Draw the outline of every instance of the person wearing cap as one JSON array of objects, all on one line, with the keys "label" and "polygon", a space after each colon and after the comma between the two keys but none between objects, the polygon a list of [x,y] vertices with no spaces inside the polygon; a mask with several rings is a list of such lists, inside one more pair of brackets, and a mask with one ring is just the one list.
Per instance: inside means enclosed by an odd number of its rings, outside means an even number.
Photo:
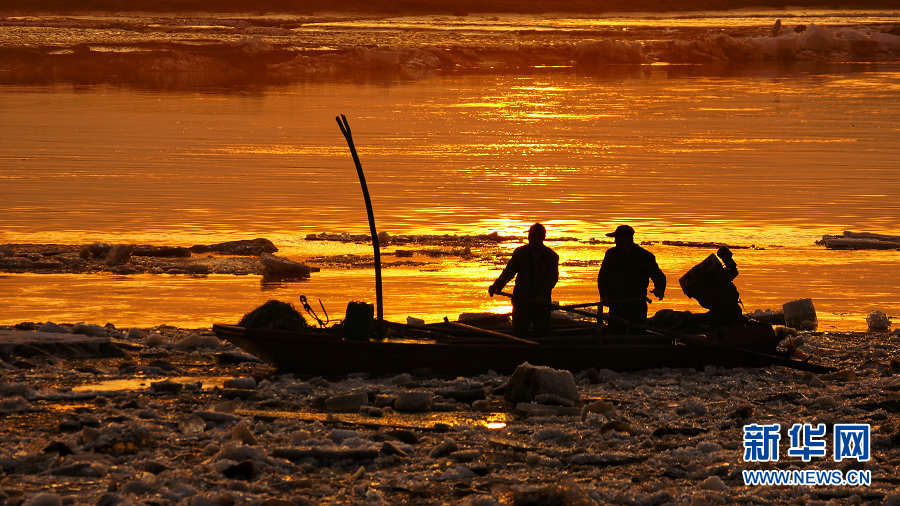
[{"label": "person wearing cap", "polygon": [[647,292],[650,279],[655,284],[652,293],[661,301],[665,296],[666,277],[659,267],[654,255],[634,242],[634,229],[627,225],[619,225],[614,231],[605,235],[615,238],[615,246],[606,251],[597,278],[598,288],[602,303],[609,307],[609,313],[611,317],[607,331],[612,334],[623,334],[628,332],[628,325],[621,320],[644,324],[647,320],[648,304]]},{"label": "person wearing cap", "polygon": [[513,306],[512,315],[514,336],[527,338],[532,327],[534,336],[545,336],[549,334],[551,292],[558,280],[558,268],[559,256],[551,249],[543,244],[546,234],[546,229],[542,224],[536,223],[530,227],[528,234],[528,243],[515,249],[512,256],[499,276],[488,290],[490,297],[501,291],[505,285],[515,277],[512,302]]}]

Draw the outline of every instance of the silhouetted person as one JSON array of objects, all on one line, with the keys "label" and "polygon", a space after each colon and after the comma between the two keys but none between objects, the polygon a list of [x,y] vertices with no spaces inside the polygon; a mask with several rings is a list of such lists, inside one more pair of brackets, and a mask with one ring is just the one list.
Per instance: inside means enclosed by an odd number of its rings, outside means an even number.
[{"label": "silhouetted person", "polygon": [[599,293],[603,304],[609,306],[609,315],[616,318],[610,319],[607,331],[612,334],[623,334],[627,332],[627,324],[618,320],[617,318],[643,324],[647,321],[648,303],[647,293],[650,279],[654,284],[653,294],[661,301],[664,297],[666,285],[666,277],[659,267],[653,254],[634,243],[634,229],[627,225],[619,225],[615,231],[605,235],[615,238],[615,246],[607,250],[601,265],[597,279]]},{"label": "silhouetted person", "polygon": [[505,285],[515,277],[512,302],[513,332],[516,337],[527,337],[532,326],[536,337],[549,335],[551,292],[558,280],[558,266],[559,256],[551,249],[543,244],[546,234],[545,227],[538,222],[530,227],[528,235],[528,244],[516,248],[503,271],[488,290],[491,296],[502,290]]},{"label": "silhouetted person", "polygon": [[737,265],[730,250],[724,246],[719,248],[716,254],[721,260],[723,264],[719,264],[715,256],[711,255],[696,267],[696,274],[690,284],[681,281],[683,291],[690,297],[695,298],[701,306],[709,310],[706,316],[708,323],[714,326],[731,325],[743,323],[743,312],[740,306],[740,298],[739,293],[733,281],[738,275]]},{"label": "silhouetted person", "polygon": [[776,37],[780,35],[782,31],[782,24],[781,19],[777,19],[771,29],[770,34],[772,37]]}]

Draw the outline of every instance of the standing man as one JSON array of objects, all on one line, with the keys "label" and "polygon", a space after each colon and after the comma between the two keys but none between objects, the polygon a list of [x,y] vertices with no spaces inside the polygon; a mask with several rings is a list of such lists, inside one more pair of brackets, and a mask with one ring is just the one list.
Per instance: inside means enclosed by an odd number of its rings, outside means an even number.
[{"label": "standing man", "polygon": [[530,227],[528,234],[528,243],[515,249],[505,268],[488,290],[491,296],[500,291],[511,280],[516,277],[512,302],[513,331],[515,336],[526,339],[533,325],[534,336],[545,336],[549,334],[551,292],[558,280],[558,268],[559,256],[551,249],[543,244],[546,234],[545,227],[538,222]]},{"label": "standing man", "polygon": [[603,304],[608,306],[610,316],[617,317],[609,321],[608,332],[612,334],[625,334],[629,326],[620,319],[643,324],[647,321],[648,303],[647,292],[649,285],[649,280],[653,279],[654,287],[652,292],[660,301],[665,297],[666,277],[659,267],[653,254],[634,243],[634,229],[627,225],[619,225],[615,231],[605,235],[615,238],[615,246],[607,250],[600,268],[597,280],[599,293]]}]

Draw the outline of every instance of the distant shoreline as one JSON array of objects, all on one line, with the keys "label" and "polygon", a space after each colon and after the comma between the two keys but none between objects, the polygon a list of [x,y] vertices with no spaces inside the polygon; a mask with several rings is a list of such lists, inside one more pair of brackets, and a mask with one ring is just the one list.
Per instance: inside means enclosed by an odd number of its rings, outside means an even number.
[{"label": "distant shoreline", "polygon": [[274,13],[293,13],[310,15],[316,13],[369,13],[403,15],[408,14],[446,14],[462,16],[469,14],[502,13],[535,14],[558,12],[597,14],[615,12],[665,12],[720,11],[754,8],[764,9],[813,8],[836,10],[867,9],[889,9],[897,7],[894,0],[706,0],[685,0],[676,4],[660,0],[635,0],[628,2],[614,2],[607,0],[562,0],[552,1],[526,0],[500,0],[489,2],[470,0],[383,0],[374,2],[365,0],[348,0],[323,8],[321,3],[311,0],[257,0],[250,9],[246,2],[231,0],[87,0],[75,3],[68,0],[6,0],[0,8],[0,14],[9,15],[65,13],[130,12],[164,13],[171,12],[221,12],[269,14]]}]

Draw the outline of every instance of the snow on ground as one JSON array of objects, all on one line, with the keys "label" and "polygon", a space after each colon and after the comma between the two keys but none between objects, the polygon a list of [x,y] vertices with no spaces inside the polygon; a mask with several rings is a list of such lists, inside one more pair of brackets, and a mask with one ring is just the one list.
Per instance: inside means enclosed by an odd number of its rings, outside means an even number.
[{"label": "snow on ground", "polygon": [[[900,340],[896,334],[801,333],[796,344],[814,360],[840,367],[839,373],[819,375],[776,367],[761,369],[651,370],[625,374],[607,370],[573,371],[582,403],[576,407],[547,395],[544,404],[510,404],[502,396],[508,377],[491,373],[465,378],[418,377],[411,374],[372,378],[362,373],[339,378],[304,378],[281,374],[212,336],[209,331],[161,327],[112,333],[126,355],[118,358],[54,358],[46,355],[4,356],[0,368],[0,502],[7,504],[427,504],[631,504],[900,503]],[[858,423],[871,425],[871,459],[834,461],[830,454],[807,461],[788,455],[790,426],[795,423],[825,424]],[[742,470],[871,470],[871,486],[744,486]],[[744,424],[781,424],[780,459],[776,462],[745,462]]]}]

